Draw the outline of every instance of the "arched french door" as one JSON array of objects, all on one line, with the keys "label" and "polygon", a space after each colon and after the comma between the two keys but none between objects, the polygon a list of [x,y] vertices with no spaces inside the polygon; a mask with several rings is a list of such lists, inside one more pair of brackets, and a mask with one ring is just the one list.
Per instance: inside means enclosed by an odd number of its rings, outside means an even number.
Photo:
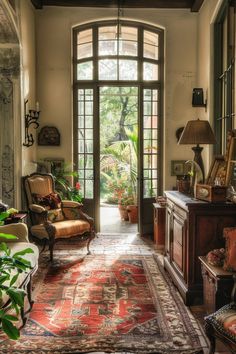
[{"label": "arched french door", "polygon": [[133,22],[113,21],[105,21],[75,28],[73,32],[74,80],[74,160],[84,196],[84,202],[90,214],[95,216],[97,230],[99,230],[99,221],[100,171],[100,105],[101,93],[104,87],[133,88],[137,91],[138,159],[137,181],[139,213],[139,232],[144,235],[152,232],[153,216],[152,205],[155,196],[161,192],[162,186],[162,171],[161,167],[162,145],[162,99],[163,77],[163,31],[159,29]]}]

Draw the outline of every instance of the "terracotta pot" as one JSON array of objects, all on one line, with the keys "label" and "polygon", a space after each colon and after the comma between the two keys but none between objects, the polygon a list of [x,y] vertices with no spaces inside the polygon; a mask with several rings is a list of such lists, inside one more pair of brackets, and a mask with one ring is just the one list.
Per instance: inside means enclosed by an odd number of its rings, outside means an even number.
[{"label": "terracotta pot", "polygon": [[138,221],[138,206],[136,205],[128,205],[127,208],[129,220],[130,223],[137,223]]},{"label": "terracotta pot", "polygon": [[128,221],[129,219],[127,208],[126,206],[119,204],[118,205],[119,212],[120,214],[121,220]]}]

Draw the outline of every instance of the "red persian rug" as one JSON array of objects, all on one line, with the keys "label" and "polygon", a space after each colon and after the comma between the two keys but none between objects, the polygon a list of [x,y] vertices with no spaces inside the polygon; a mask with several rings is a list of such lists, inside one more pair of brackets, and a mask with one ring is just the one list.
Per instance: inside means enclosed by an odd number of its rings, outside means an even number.
[{"label": "red persian rug", "polygon": [[35,302],[26,325],[21,332],[21,338],[16,342],[8,340],[2,336],[0,346],[0,353],[30,354],[85,353],[93,351],[174,354],[192,354],[203,353],[198,334],[198,325],[184,306],[175,289],[154,256],[120,256],[114,257],[102,255],[96,255],[86,256],[81,262],[76,254],[67,256],[58,252],[55,257],[56,263],[39,270],[35,287]]}]

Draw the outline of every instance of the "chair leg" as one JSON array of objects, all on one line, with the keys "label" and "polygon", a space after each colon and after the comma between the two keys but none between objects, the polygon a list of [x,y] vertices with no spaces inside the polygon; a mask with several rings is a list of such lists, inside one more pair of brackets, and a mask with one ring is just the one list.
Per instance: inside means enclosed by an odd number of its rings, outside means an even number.
[{"label": "chair leg", "polygon": [[29,311],[31,310],[34,303],[34,301],[32,299],[32,281],[30,276],[30,279],[27,285],[27,296],[30,307]]},{"label": "chair leg", "polygon": [[92,239],[90,238],[87,243],[87,255],[91,254],[91,252],[89,248],[90,244]]},{"label": "chair leg", "polygon": [[54,238],[50,238],[49,240],[49,244],[50,258],[51,263],[53,260],[53,254],[54,242]]},{"label": "chair leg", "polygon": [[216,341],[215,338],[214,334],[214,330],[210,324],[206,323],[205,326],[205,332],[208,338],[210,343],[209,354],[214,354],[215,352]]},{"label": "chair leg", "polygon": [[90,232],[90,237],[87,243],[87,253],[88,255],[92,253],[91,252],[89,248],[91,242],[96,236],[95,232],[92,228],[91,234]]},{"label": "chair leg", "polygon": [[44,251],[47,244],[47,239],[45,238],[43,242],[43,246],[40,252],[40,254]]}]

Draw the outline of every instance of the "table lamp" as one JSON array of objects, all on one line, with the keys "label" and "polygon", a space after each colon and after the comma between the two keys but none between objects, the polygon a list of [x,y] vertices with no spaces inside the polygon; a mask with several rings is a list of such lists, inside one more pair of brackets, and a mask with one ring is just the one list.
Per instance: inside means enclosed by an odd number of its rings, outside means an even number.
[{"label": "table lamp", "polygon": [[208,121],[204,120],[196,119],[198,120],[192,120],[188,121],[182,133],[178,142],[178,144],[195,144],[197,145],[191,148],[194,152],[194,161],[198,164],[202,171],[203,177],[203,183],[205,179],[203,160],[202,159],[201,153],[204,147],[200,147],[199,144],[214,144],[216,143],[216,139],[211,127]]}]

